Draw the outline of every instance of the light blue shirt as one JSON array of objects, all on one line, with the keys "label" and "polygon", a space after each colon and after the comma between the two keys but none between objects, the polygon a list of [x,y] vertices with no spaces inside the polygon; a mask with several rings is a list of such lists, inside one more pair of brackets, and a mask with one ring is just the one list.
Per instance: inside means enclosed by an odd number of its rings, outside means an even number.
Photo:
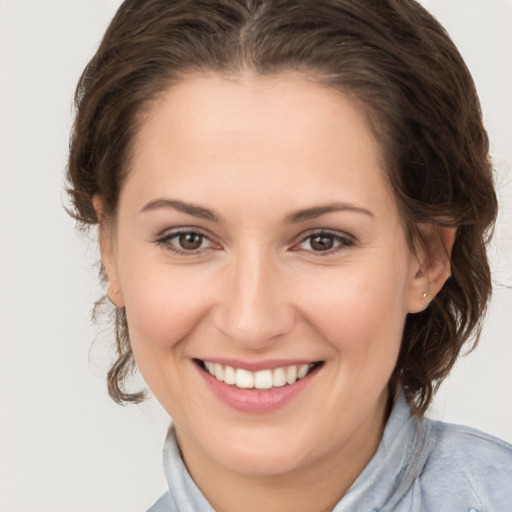
[{"label": "light blue shirt", "polygon": [[[366,467],[335,507],[334,512],[512,512],[512,445],[472,428],[425,419],[421,420],[411,414],[403,396],[397,402],[389,419],[377,451]],[[194,482],[185,467],[179,452],[173,430],[171,428],[164,447],[164,467],[169,489],[148,512],[215,512]]]}]

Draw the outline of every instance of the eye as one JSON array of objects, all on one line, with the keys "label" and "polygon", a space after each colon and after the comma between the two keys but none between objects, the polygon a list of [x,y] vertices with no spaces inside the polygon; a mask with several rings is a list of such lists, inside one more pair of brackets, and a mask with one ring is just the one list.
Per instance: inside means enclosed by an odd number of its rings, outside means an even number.
[{"label": "eye", "polygon": [[158,245],[162,245],[172,251],[180,254],[195,253],[208,248],[213,247],[213,243],[205,234],[192,230],[182,230],[180,231],[168,232],[163,236],[157,239],[156,242]]},{"label": "eye", "polygon": [[188,251],[194,251],[200,249],[204,241],[205,237],[200,234],[192,232],[187,233],[182,233],[174,237],[177,243],[181,249]]},{"label": "eye", "polygon": [[302,239],[302,241],[298,244],[297,249],[320,253],[332,253],[344,248],[354,245],[354,241],[346,236],[330,232],[321,231],[313,233]]}]

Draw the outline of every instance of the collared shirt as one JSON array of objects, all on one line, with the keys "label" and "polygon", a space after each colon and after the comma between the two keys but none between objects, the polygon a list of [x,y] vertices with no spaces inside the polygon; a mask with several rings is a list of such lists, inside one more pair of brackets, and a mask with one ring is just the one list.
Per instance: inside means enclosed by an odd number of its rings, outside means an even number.
[{"label": "collared shirt", "polygon": [[[472,428],[419,418],[411,414],[402,395],[393,408],[377,451],[366,467],[335,507],[332,512],[512,512],[512,445]],[[164,467],[169,489],[148,512],[215,512],[193,481],[182,460],[172,427],[166,439],[164,450]]]}]

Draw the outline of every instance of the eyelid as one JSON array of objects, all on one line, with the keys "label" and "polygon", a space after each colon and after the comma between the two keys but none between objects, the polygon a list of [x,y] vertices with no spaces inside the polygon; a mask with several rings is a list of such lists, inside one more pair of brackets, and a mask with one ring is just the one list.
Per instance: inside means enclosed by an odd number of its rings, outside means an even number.
[{"label": "eyelid", "polygon": [[199,234],[208,238],[210,238],[210,236],[205,229],[197,226],[191,225],[185,225],[187,226],[168,227],[159,231],[154,238],[168,238],[174,235],[185,233],[194,233]]}]

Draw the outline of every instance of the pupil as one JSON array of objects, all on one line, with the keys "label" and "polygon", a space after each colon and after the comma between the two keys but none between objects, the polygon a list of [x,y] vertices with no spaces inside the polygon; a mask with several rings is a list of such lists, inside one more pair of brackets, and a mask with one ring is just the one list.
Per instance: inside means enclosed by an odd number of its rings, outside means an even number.
[{"label": "pupil", "polygon": [[333,246],[333,238],[329,236],[322,235],[318,235],[314,237],[313,237],[311,241],[311,246],[314,250],[319,251],[323,251],[331,249]]},{"label": "pupil", "polygon": [[183,249],[190,250],[196,250],[200,248],[202,241],[202,235],[197,234],[193,233],[184,233],[179,235],[179,244]]}]

